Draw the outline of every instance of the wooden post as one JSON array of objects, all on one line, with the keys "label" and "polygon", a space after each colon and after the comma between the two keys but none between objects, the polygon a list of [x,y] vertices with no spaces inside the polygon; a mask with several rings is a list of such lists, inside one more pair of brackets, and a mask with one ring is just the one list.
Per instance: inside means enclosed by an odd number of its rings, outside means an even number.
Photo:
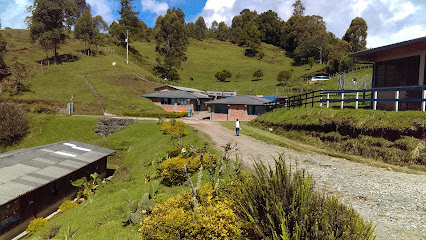
[{"label": "wooden post", "polygon": [[374,98],[373,103],[373,110],[377,110],[377,91],[372,92],[374,93],[374,97],[373,95]]},{"label": "wooden post", "polygon": [[359,92],[356,92],[356,103],[355,108],[358,109],[358,102],[359,96]]},{"label": "wooden post", "polygon": [[423,90],[422,93],[422,99],[423,97],[422,106],[422,111],[426,111],[426,90]]},{"label": "wooden post", "polygon": [[315,92],[312,92],[312,101],[311,102],[313,108],[314,106],[314,104]]},{"label": "wooden post", "polygon": [[329,108],[329,103],[330,93],[327,93],[327,108]]},{"label": "wooden post", "polygon": [[399,98],[399,90],[398,90],[396,91],[395,92],[395,109],[396,113],[399,109],[398,110],[399,106],[399,100],[398,102]]},{"label": "wooden post", "polygon": [[341,95],[341,109],[345,108],[344,107],[344,92],[342,92]]}]

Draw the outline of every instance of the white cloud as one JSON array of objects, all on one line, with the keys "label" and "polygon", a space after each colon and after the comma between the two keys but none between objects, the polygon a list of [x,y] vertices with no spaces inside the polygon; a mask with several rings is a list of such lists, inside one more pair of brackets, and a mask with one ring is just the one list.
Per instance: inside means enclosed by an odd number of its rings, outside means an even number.
[{"label": "white cloud", "polygon": [[[327,30],[332,32],[339,38],[343,37],[351,22],[356,17],[361,17],[365,19],[368,25],[367,47],[374,47],[398,42],[426,35],[426,23],[423,15],[426,10],[426,1],[422,0],[379,0],[375,1],[367,0],[301,0],[306,9],[304,14],[309,15],[319,15],[323,17],[327,26]],[[200,15],[204,17],[207,25],[211,24],[212,21],[224,21],[228,26],[231,25],[232,18],[245,8],[261,13],[271,9],[277,13],[280,18],[286,21],[291,16],[293,0],[232,0],[228,1],[224,0],[207,0],[206,4]]]},{"label": "white cloud", "polygon": [[148,11],[156,13],[158,15],[164,15],[169,7],[167,3],[165,2],[161,2],[154,0],[141,0],[142,10],[144,11]]},{"label": "white cloud", "polygon": [[400,8],[394,9],[396,10],[394,16],[388,21],[396,21],[404,19],[409,16],[413,14],[417,11],[417,8],[410,2],[405,2],[401,4]]},{"label": "white cloud", "polygon": [[368,47],[370,48],[374,48],[391,44],[409,40],[412,39],[426,36],[426,28],[425,26],[417,25],[412,25],[414,26],[406,27],[396,32],[387,34],[377,35],[372,35],[367,37]]},{"label": "white cloud", "polygon": [[95,16],[98,15],[102,16],[103,20],[109,24],[111,24],[115,19],[113,13],[112,13],[114,5],[116,5],[114,1],[110,0],[86,0],[86,1],[91,7],[92,14]]},{"label": "white cloud", "polygon": [[26,12],[26,7],[30,5],[32,5],[32,1],[28,0],[23,0],[5,1],[1,0],[0,3],[0,16],[2,28],[9,27],[17,29],[25,29],[26,27],[24,20],[25,22],[25,17],[31,14],[27,13]]}]

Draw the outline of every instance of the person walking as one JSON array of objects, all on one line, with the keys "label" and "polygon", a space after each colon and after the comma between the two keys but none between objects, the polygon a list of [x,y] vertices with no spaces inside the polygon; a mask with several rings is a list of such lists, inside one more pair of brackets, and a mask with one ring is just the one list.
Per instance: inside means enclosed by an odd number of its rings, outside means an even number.
[{"label": "person walking", "polygon": [[236,136],[239,136],[240,128],[240,123],[239,119],[236,119],[235,128],[236,126]]}]

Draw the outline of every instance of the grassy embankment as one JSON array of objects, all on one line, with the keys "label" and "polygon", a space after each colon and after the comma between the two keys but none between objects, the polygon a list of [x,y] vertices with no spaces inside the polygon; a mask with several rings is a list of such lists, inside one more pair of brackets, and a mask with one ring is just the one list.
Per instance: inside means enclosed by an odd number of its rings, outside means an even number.
[{"label": "grassy embankment", "polygon": [[[425,170],[426,160],[425,132],[426,124],[424,117],[424,113],[412,111],[408,112],[393,112],[366,110],[352,110],[348,109],[340,110],[320,108],[291,109],[281,109],[265,114],[250,122],[250,127],[245,127],[243,132],[255,137],[281,145],[298,149],[303,151],[318,152],[341,157],[356,161],[366,162],[374,165],[388,167],[403,171],[409,169]],[[227,127],[232,128],[232,123],[226,123]]]},{"label": "grassy embankment", "polygon": [[[172,145],[170,137],[161,133],[159,125],[153,121],[138,121],[122,130],[103,139],[92,131],[92,127],[97,124],[98,119],[91,117],[69,117],[46,114],[30,114],[31,125],[29,134],[20,142],[12,147],[3,150],[10,150],[36,146],[71,139],[96,145],[116,150],[118,154],[108,159],[108,168],[116,170],[115,177],[103,189],[96,191],[92,203],[85,202],[77,207],[52,219],[47,231],[56,226],[61,228],[57,236],[66,236],[67,229],[80,230],[74,239],[139,239],[140,235],[137,231],[137,227],[129,226],[123,226],[121,215],[121,206],[123,202],[119,190],[127,189],[133,199],[140,199],[143,193],[148,191],[148,185],[144,183],[145,175],[151,175],[155,170],[155,166],[146,164],[157,158],[157,153],[163,152]],[[183,138],[183,144],[190,143],[202,146],[207,140],[206,136],[195,132],[188,128],[190,133],[187,137]],[[173,196],[188,188],[188,185],[176,186],[172,188],[161,185],[161,190],[169,196]],[[198,177],[195,173],[194,178]]]},{"label": "grassy embankment", "polygon": [[[86,76],[102,98],[107,112],[121,114],[124,109],[135,106],[145,111],[164,111],[148,100],[137,95],[152,92],[154,88],[160,85],[146,82],[135,77],[136,75],[155,80],[151,72],[131,62],[126,66],[124,57],[118,54],[108,53],[90,57],[79,52],[84,49],[84,44],[70,38],[58,51],[60,56],[66,54],[78,57],[79,60],[72,62],[66,62],[56,65],[51,63],[50,66],[42,65],[36,62],[45,58],[45,52],[36,44],[31,42],[27,30],[10,30],[3,30],[2,34],[8,42],[8,51],[4,60],[9,64],[18,61],[26,65],[29,75],[24,84],[30,91],[11,96],[5,93],[1,94],[1,98],[11,98],[28,102],[42,100],[40,104],[51,106],[59,105],[64,107],[74,93],[75,114],[102,114],[102,105],[90,89],[84,78]],[[113,62],[117,63],[116,67],[111,66]],[[109,46],[109,50],[114,48]]]}]

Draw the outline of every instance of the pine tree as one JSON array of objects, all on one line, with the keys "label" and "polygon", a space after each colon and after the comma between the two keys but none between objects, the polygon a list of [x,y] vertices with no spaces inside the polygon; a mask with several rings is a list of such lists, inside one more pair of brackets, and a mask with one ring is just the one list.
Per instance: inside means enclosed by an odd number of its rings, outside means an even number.
[{"label": "pine tree", "polygon": [[203,17],[201,16],[196,20],[194,28],[194,37],[197,39],[201,41],[205,39],[206,38],[207,28]]}]

